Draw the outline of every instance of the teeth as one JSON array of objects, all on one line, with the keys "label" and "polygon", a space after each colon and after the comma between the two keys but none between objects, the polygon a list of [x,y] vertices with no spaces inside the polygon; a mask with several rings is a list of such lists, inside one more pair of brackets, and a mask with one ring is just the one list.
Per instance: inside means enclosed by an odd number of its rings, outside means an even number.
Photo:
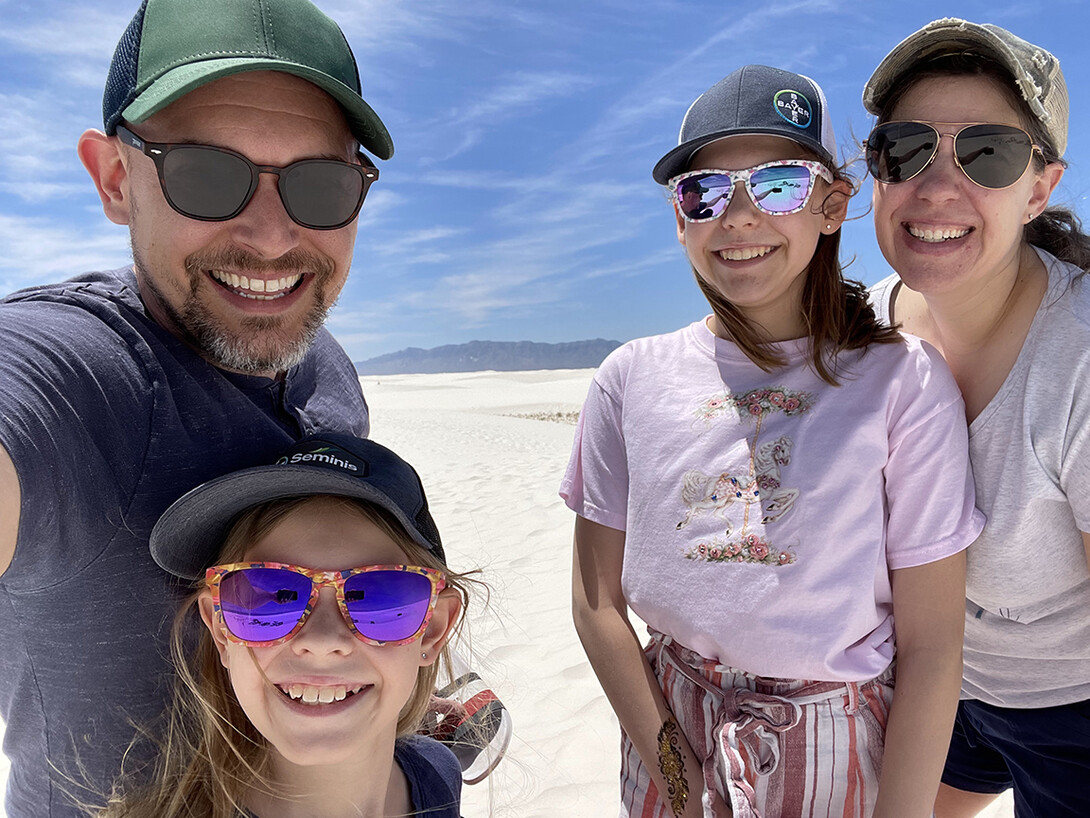
[{"label": "teeth", "polygon": [[307,704],[327,704],[342,701],[349,695],[357,693],[363,686],[356,686],[352,688],[342,685],[324,686],[320,687],[298,683],[293,683],[282,689],[292,700],[299,700]]},{"label": "teeth", "polygon": [[763,256],[775,249],[771,246],[764,246],[765,247],[730,248],[719,251],[719,255],[725,260],[732,261],[744,261]]},{"label": "teeth", "polygon": [[937,229],[927,228],[920,228],[908,225],[907,230],[912,236],[925,242],[936,243],[963,237],[970,232],[970,228],[941,228]]},{"label": "teeth", "polygon": [[240,295],[256,300],[273,300],[284,296],[302,280],[302,274],[287,276],[267,281],[260,278],[251,278],[218,270],[211,270],[211,275],[217,280],[226,285]]}]

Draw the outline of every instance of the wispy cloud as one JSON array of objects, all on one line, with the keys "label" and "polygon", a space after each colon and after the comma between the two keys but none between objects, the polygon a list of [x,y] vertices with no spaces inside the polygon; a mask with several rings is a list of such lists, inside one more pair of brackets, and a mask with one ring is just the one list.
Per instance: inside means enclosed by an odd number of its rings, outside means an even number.
[{"label": "wispy cloud", "polygon": [[474,95],[463,105],[452,109],[428,126],[438,133],[457,135],[457,141],[441,156],[431,158],[431,162],[445,162],[475,147],[486,135],[495,130],[501,122],[525,115],[528,110],[533,111],[550,100],[567,98],[590,86],[592,82],[589,78],[567,72],[517,72],[496,86]]},{"label": "wispy cloud", "polygon": [[103,223],[92,230],[74,230],[70,223],[46,218],[29,218],[0,213],[0,244],[5,250],[0,259],[0,292],[5,293],[40,281],[59,280],[88,270],[117,268],[131,262],[127,230]]}]

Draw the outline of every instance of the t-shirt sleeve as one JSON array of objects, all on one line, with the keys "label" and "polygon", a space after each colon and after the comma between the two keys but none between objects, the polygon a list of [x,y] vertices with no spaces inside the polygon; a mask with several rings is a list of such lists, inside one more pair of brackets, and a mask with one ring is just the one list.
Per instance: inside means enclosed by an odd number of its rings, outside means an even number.
[{"label": "t-shirt sleeve", "polygon": [[[111,532],[123,517],[141,466],[123,437],[146,434],[151,412],[149,378],[124,337],[84,309],[64,302],[35,301],[0,304],[0,441],[15,465],[21,492],[19,533],[14,558],[2,581],[14,587],[33,588],[79,570],[106,546]],[[68,554],[46,554],[33,547],[36,542],[66,542]]]},{"label": "t-shirt sleeve", "polygon": [[[1074,397],[1068,415],[1059,475],[1059,483],[1070,504],[1076,524],[1081,532],[1090,533],[1090,381],[1085,377],[1076,376]],[[1090,366],[1084,365],[1081,369],[1090,371]]]},{"label": "t-shirt sleeve", "polygon": [[915,339],[898,395],[891,404],[889,452],[885,475],[888,509],[887,532],[887,561],[891,570],[921,565],[948,557],[968,547],[984,528],[984,516],[975,506],[975,492],[968,448],[968,434],[963,401],[955,381],[937,350]]},{"label": "t-shirt sleeve", "polygon": [[569,508],[586,519],[622,531],[626,529],[628,489],[628,465],[622,422],[622,403],[608,392],[606,384],[615,379],[611,360],[607,359],[591,385],[577,425],[571,456],[560,489],[560,494]]},{"label": "t-shirt sleeve", "polygon": [[452,751],[442,744],[428,737],[413,735],[398,740],[395,749],[395,757],[409,781],[413,808],[422,814],[433,814],[442,818],[460,814],[460,802],[462,782],[460,765]]}]

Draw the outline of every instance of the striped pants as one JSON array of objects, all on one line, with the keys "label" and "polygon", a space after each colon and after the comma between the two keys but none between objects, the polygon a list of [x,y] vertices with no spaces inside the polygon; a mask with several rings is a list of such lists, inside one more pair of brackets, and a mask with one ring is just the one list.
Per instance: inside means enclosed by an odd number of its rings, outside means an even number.
[{"label": "striped pants", "polygon": [[[881,766],[886,721],[893,693],[892,668],[876,679],[863,683],[819,682],[758,677],[711,661],[653,630],[646,653],[674,716],[697,757],[703,760],[704,815],[711,816],[708,792],[714,790],[731,806],[735,818],[866,818],[873,812]],[[647,768],[626,735],[622,734],[621,818],[674,818],[667,804],[660,799]],[[700,788],[690,775],[690,790],[694,798]]]}]

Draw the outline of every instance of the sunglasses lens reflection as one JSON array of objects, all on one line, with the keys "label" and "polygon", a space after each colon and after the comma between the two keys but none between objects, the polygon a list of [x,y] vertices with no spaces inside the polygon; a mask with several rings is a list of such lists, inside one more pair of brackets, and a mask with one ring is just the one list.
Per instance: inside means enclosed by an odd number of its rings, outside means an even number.
[{"label": "sunglasses lens reflection", "polygon": [[221,609],[225,625],[234,636],[249,642],[267,642],[286,637],[299,622],[309,602],[312,584],[309,577],[288,570],[272,568],[248,568],[227,573],[221,580],[219,588]]},{"label": "sunglasses lens reflection", "polygon": [[875,179],[887,183],[895,183],[906,181],[919,173],[927,164],[935,152],[938,142],[937,131],[926,124],[910,122],[899,122],[880,125],[874,129],[867,141],[867,160],[868,168]]},{"label": "sunglasses lens reflection", "polygon": [[701,221],[718,218],[726,208],[731,198],[732,184],[730,177],[720,174],[704,174],[689,177],[678,184],[676,192],[678,204],[685,216],[694,221]]},{"label": "sunglasses lens reflection", "polygon": [[[738,171],[735,176],[739,183],[748,173],[748,183],[754,203],[759,210],[774,215],[794,213],[804,207],[813,186],[814,173],[809,167],[791,164],[775,164],[755,170]],[[675,191],[679,208],[689,221],[706,221],[720,217],[729,205],[734,191],[731,175],[710,172],[686,177],[677,183]]]},{"label": "sunglasses lens reflection", "polygon": [[349,614],[357,630],[363,635],[376,641],[389,642],[407,639],[418,631],[428,611],[431,595],[431,581],[423,575],[404,571],[373,571],[354,575],[346,579],[344,594]]},{"label": "sunglasses lens reflection", "polygon": [[807,167],[787,165],[776,165],[756,171],[751,175],[749,184],[755,202],[760,209],[773,214],[790,213],[798,210],[804,205],[810,192],[813,177],[811,172]]},{"label": "sunglasses lens reflection", "polygon": [[[965,127],[956,134],[954,148],[958,163],[967,177],[981,187],[996,189],[1008,187],[1019,179],[1028,166],[1033,149],[1030,137],[1020,129],[1004,125],[983,124]],[[866,154],[868,169],[875,179],[884,183],[893,184],[909,180],[921,172],[936,153],[941,138],[938,131],[930,125],[914,122],[891,122],[876,127],[867,139]]]},{"label": "sunglasses lens reflection", "polygon": [[959,133],[955,145],[958,161],[968,177],[983,187],[996,189],[1007,187],[1018,180],[1028,165],[1032,152],[1032,144],[1027,134],[1016,128],[993,125],[979,125],[967,128]]}]

